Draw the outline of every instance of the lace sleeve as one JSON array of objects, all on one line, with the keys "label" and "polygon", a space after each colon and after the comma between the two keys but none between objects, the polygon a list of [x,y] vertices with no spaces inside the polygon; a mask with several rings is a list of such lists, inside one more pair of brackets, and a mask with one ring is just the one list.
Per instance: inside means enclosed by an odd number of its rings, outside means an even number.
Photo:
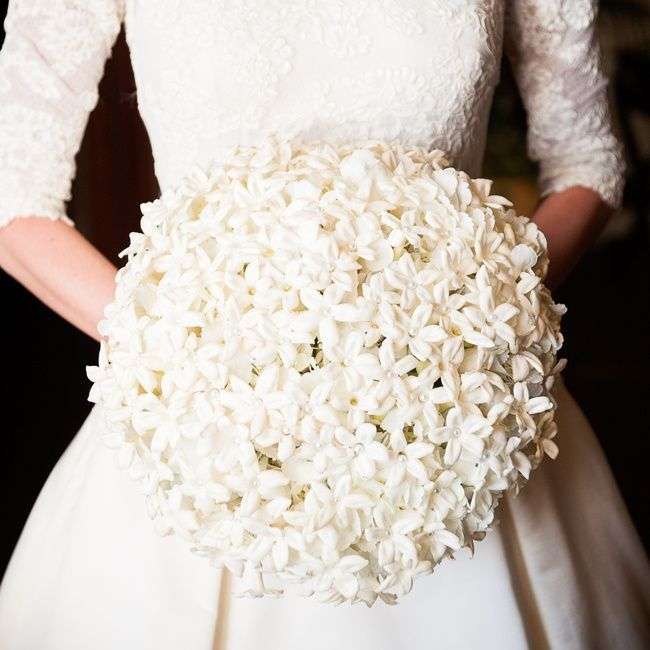
[{"label": "lace sleeve", "polygon": [[65,203],[70,197],[70,188],[76,169],[75,157],[91,110],[97,102],[97,85],[102,75],[105,61],[119,32],[122,16],[121,0],[10,0],[8,11],[4,24],[6,36],[0,55],[0,227],[19,216],[39,216],[71,222],[66,215]]},{"label": "lace sleeve", "polygon": [[509,0],[506,22],[506,51],[511,61],[528,115],[528,154],[540,164],[540,188],[543,196],[578,184],[594,190],[609,204],[615,207],[620,204],[623,187],[624,162],[621,145],[613,133],[607,97],[607,81],[601,67],[600,52],[595,33],[596,0]]}]

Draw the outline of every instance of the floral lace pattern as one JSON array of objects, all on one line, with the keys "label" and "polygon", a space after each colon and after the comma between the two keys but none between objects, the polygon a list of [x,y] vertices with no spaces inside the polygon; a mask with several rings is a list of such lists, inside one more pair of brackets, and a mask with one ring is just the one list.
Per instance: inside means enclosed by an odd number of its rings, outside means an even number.
[{"label": "floral lace pattern", "polygon": [[104,63],[117,36],[122,18],[121,5],[113,0],[32,0],[11,2],[4,24],[6,36],[0,58],[0,225],[16,217],[33,215],[66,220],[65,203],[70,197],[71,182],[76,170],[75,155],[79,147],[89,112],[97,102],[97,85],[103,72]]},{"label": "floral lace pattern", "polygon": [[528,154],[540,163],[540,186],[543,195],[575,185],[595,188],[609,204],[618,205],[621,199],[624,166],[621,148],[612,131],[606,91],[607,81],[603,74],[598,45],[594,39],[595,3],[590,0],[550,0],[543,2],[532,0],[512,2],[506,17],[506,45],[528,114]]},{"label": "floral lace pattern", "polygon": [[353,3],[337,0],[211,0],[147,2],[143,0],[11,0],[5,25],[7,36],[0,57],[0,223],[28,214],[62,218],[75,170],[74,158],[90,111],[97,100],[97,85],[121,23],[125,22],[138,89],[138,104],[152,141],[156,170],[161,186],[176,182],[194,163],[206,163],[234,144],[253,145],[270,134],[339,141],[375,138],[446,150],[454,165],[479,175],[492,93],[497,82],[504,36],[530,116],[529,152],[541,164],[541,187],[544,194],[577,184],[593,188],[614,206],[621,198],[623,164],[620,146],[612,133],[604,79],[594,38],[594,0],[363,0]]},{"label": "floral lace pattern", "polygon": [[[502,11],[501,2],[470,0],[452,3],[414,1],[362,0],[358,3],[270,0],[262,4],[249,0],[234,2],[197,2],[182,11],[176,2],[168,13],[143,5],[127,15],[127,31],[138,87],[139,105],[152,139],[160,185],[172,184],[195,162],[202,162],[235,144],[256,144],[265,135],[341,141],[369,138],[392,139],[446,150],[460,166],[478,174],[489,104],[498,75]],[[180,72],[191,68],[192,76]]]}]

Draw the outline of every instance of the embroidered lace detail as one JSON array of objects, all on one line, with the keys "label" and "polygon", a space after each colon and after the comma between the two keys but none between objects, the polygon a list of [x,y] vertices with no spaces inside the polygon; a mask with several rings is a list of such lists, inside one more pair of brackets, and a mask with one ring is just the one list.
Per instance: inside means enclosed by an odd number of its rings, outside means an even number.
[{"label": "embroidered lace detail", "polygon": [[528,149],[530,157],[540,162],[540,188],[543,195],[578,185],[596,190],[610,205],[619,206],[622,197],[624,165],[622,148],[613,133],[607,98],[607,81],[602,70],[599,46],[595,39],[594,23],[596,15],[594,2],[590,0],[521,0],[511,2],[507,16],[507,47],[528,113]]},{"label": "embroidered lace detail", "polygon": [[11,2],[4,24],[6,36],[0,56],[0,199],[0,226],[19,216],[39,216],[66,220],[65,202],[70,198],[71,183],[75,173],[75,155],[79,147],[89,112],[97,102],[97,86],[102,74],[104,63],[117,36],[122,17],[120,4],[112,0],[21,0]]},{"label": "embroidered lace detail", "polygon": [[12,0],[5,24],[7,35],[0,59],[0,223],[29,214],[63,218],[75,167],[75,159],[89,112],[97,102],[97,86],[106,60],[124,18],[138,89],[138,104],[152,141],[157,175],[162,186],[173,183],[195,163],[205,163],[233,144],[254,144],[271,133],[338,140],[399,138],[414,144],[445,149],[455,165],[479,175],[492,94],[498,79],[504,33],[529,115],[529,155],[540,162],[540,184],[544,194],[576,184],[591,187],[613,206],[621,202],[623,163],[621,148],[612,132],[606,97],[606,85],[594,36],[595,0],[359,0],[353,3],[343,0],[159,0]]},{"label": "embroidered lace detail", "polygon": [[205,162],[235,144],[254,144],[269,134],[338,140],[397,138],[415,144],[445,149],[456,164],[477,175],[480,169],[489,106],[498,75],[501,50],[502,3],[497,0],[365,0],[352,3],[341,0],[266,0],[263,4],[252,0],[197,1],[187,5],[168,0],[162,12],[159,4],[133,3],[138,9],[127,13],[127,32],[138,89],[139,107],[150,134],[160,186],[172,184],[196,162]]}]

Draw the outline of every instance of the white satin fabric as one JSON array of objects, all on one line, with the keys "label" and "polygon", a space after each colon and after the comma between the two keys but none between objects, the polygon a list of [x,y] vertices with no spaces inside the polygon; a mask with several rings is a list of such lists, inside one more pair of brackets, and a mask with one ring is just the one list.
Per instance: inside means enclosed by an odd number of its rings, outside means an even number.
[{"label": "white satin fabric", "polygon": [[299,598],[247,600],[231,597],[231,576],[209,566],[176,537],[158,537],[146,515],[143,498],[100,441],[101,423],[94,409],[47,481],[22,534],[0,591],[0,647],[10,650],[261,650],[317,650],[484,649],[639,650],[649,647],[650,576],[647,560],[594,433],[561,382],[558,389],[560,457],[542,464],[520,496],[505,498],[498,526],[478,546],[473,559],[465,551],[416,583],[413,590],[398,606],[329,606]]}]

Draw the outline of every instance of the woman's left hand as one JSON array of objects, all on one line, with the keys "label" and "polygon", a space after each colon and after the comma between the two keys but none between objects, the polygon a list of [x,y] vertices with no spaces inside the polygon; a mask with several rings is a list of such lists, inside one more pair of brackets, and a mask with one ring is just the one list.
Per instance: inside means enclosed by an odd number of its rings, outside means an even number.
[{"label": "woman's left hand", "polygon": [[595,241],[607,222],[612,210],[596,191],[580,186],[574,186],[551,194],[541,201],[532,218],[547,238],[550,263],[546,283],[552,290],[558,287],[566,278],[584,253]]}]

